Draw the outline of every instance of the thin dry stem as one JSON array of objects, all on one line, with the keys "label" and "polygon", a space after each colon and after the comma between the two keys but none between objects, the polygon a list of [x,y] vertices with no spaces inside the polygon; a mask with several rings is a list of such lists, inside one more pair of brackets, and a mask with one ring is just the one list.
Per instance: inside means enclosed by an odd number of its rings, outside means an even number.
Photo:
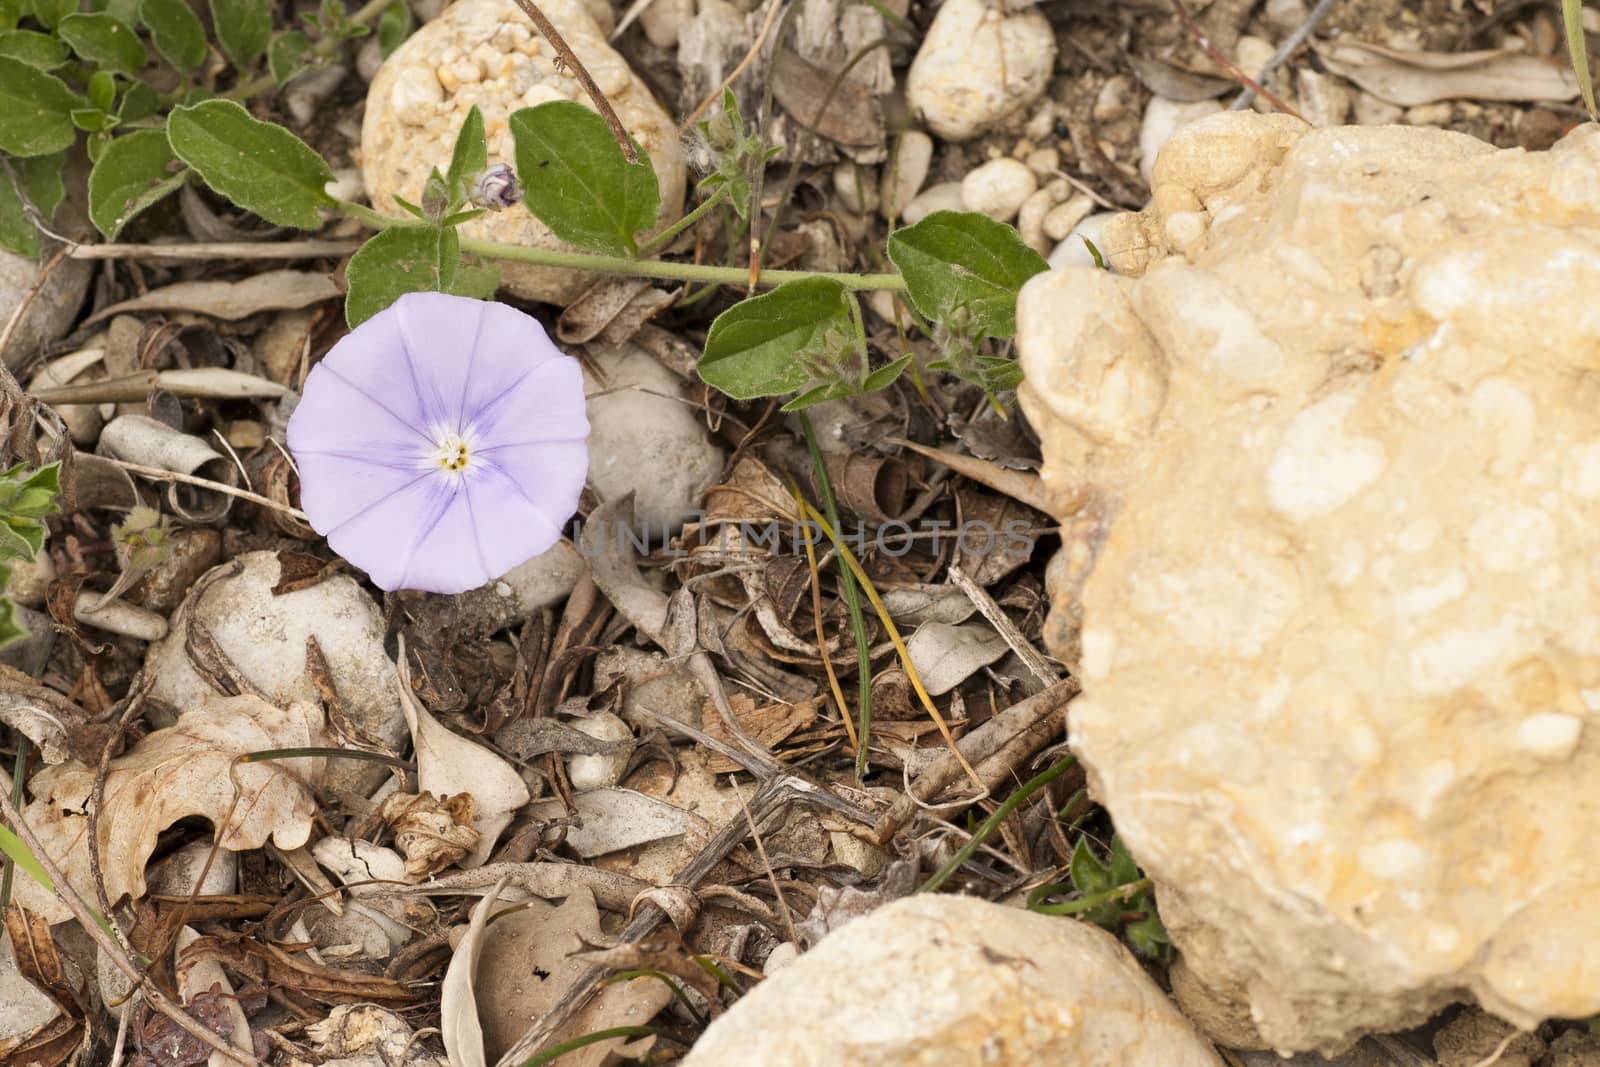
[{"label": "thin dry stem", "polygon": [[259,494],[200,477],[112,458],[112,462],[129,472],[156,480],[172,481],[195,486],[238,498],[279,512],[309,524],[309,516],[302,510],[285,505]]},{"label": "thin dry stem", "polygon": [[515,2],[534,23],[541,33],[557,51],[560,61],[570,69],[583,87],[599,113],[606,122],[624,157],[631,164],[640,161],[631,139],[612,106],[578,57],[553,24],[532,0],[515,0]]},{"label": "thin dry stem", "polygon": [[297,241],[265,242],[203,242],[179,244],[102,243],[73,245],[68,247],[67,258],[89,260],[137,259],[216,260],[225,259],[252,260],[282,260],[341,257],[354,252],[362,242],[355,240],[306,239]]},{"label": "thin dry stem", "polygon": [[1207,55],[1224,68],[1229,75],[1249,90],[1263,97],[1279,111],[1304,120],[1298,112],[1275,94],[1243,72],[1217,48],[1194,19],[1184,0],[1172,0],[1180,19],[1185,27]]}]

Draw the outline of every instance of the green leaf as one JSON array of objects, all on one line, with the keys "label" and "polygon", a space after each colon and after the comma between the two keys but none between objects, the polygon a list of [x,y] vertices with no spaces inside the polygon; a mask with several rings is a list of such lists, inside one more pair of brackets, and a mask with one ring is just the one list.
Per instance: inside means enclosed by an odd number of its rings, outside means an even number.
[{"label": "green leaf", "polygon": [[465,200],[469,185],[488,166],[488,160],[484,121],[479,108],[473,104],[458,133],[446,177],[452,208]]},{"label": "green leaf", "polygon": [[41,249],[38,231],[29,219],[15,184],[7,179],[0,181],[0,246],[14,253],[32,258],[38,258]]},{"label": "green leaf", "polygon": [[454,295],[484,300],[491,299],[499,288],[501,271],[498,264],[463,257],[458,264],[453,281],[447,291]]},{"label": "green leaf", "polygon": [[907,354],[880,368],[869,374],[863,385],[862,392],[869,392],[877,391],[885,388],[897,380],[910,364],[912,360],[911,354]]},{"label": "green leaf", "polygon": [[394,226],[375,235],[358,249],[347,266],[346,318],[349,325],[354,327],[391,305],[399,296],[412,292],[445,290],[455,272],[459,254],[454,231],[430,226]]},{"label": "green leaf", "polygon": [[81,58],[106,70],[130,76],[138,72],[148,59],[145,47],[133,29],[110,15],[73,13],[63,18],[56,32]]},{"label": "green leaf", "polygon": [[377,24],[377,33],[382,56],[386,59],[411,33],[414,23],[410,6],[403,0],[395,0],[384,11]]},{"label": "green leaf", "polygon": [[32,559],[43,546],[45,531],[42,525],[35,520],[17,517],[0,517],[0,559],[15,558]]},{"label": "green leaf", "polygon": [[25,0],[0,0],[0,30],[6,30],[14,28],[23,16],[28,13],[28,6]]},{"label": "green leaf", "polygon": [[831,400],[849,396],[854,393],[847,382],[830,382],[815,387],[804,392],[782,405],[781,410],[786,412],[797,411]]},{"label": "green leaf", "polygon": [[141,121],[154,115],[160,110],[160,99],[152,87],[141,81],[135,81],[127,87],[118,109],[118,117],[120,124],[125,126]]},{"label": "green leaf", "polygon": [[701,379],[736,400],[789,393],[805,386],[813,377],[801,357],[816,348],[830,328],[848,329],[849,321],[843,286],[835,280],[817,277],[789,282],[763,295],[742,301],[720,314],[710,328],[697,370]]},{"label": "green leaf", "polygon": [[136,27],[140,24],[140,0],[106,0],[102,3],[91,1],[91,9],[110,15],[126,25]]},{"label": "green leaf", "polygon": [[1141,876],[1137,865],[1120,836],[1114,834],[1111,841],[1110,862],[1110,870],[1114,885],[1124,885],[1138,880]]},{"label": "green leaf", "polygon": [[939,211],[890,235],[887,254],[906,280],[910,299],[922,316],[947,323],[957,309],[964,309],[971,326],[986,336],[1009,337],[1015,333],[1015,305],[1018,289],[1032,276],[1048,269],[1046,260],[1023,242],[1014,229],[978,213]]},{"label": "green leaf", "polygon": [[1115,887],[1110,868],[1095,855],[1088,841],[1087,835],[1080,836],[1070,859],[1069,872],[1073,885],[1081,893],[1087,895],[1101,893]]},{"label": "green leaf", "polygon": [[1591,119],[1600,119],[1600,111],[1597,111],[1593,82],[1588,64],[1586,37],[1582,25],[1582,0],[1562,0],[1562,14],[1570,59],[1587,109]]},{"label": "green leaf", "polygon": [[159,53],[181,71],[189,71],[199,67],[205,60],[207,48],[204,27],[186,0],[140,0],[140,19],[151,32],[152,39]]},{"label": "green leaf", "polygon": [[198,173],[210,188],[271,223],[312,230],[323,224],[317,209],[332,204],[323,187],[334,178],[327,164],[315,151],[283,127],[256,120],[238,103],[218,99],[173,110],[166,129],[174,153]]},{"label": "green leaf", "polygon": [[10,180],[0,180],[0,246],[22,255],[36,258],[40,251],[38,230],[29,218],[22,197],[25,193],[44,219],[51,220],[64,197],[63,169],[65,164],[64,154],[10,160],[11,170],[20,186]]},{"label": "green leaf", "polygon": [[104,150],[91,171],[88,182],[89,215],[98,229],[109,240],[115,240],[133,217],[180,187],[185,179],[187,169],[178,164],[164,132],[157,130],[140,130],[117,138]]},{"label": "green leaf", "polygon": [[34,16],[46,29],[54,30],[62,19],[78,9],[78,0],[31,0],[31,9]]},{"label": "green leaf", "polygon": [[300,31],[287,31],[273,38],[269,47],[269,67],[275,82],[281,86],[299,73],[309,68],[312,54],[312,45],[308,37]]},{"label": "green leaf", "polygon": [[[46,890],[53,893],[55,886],[35,856],[22,840],[8,828],[0,825],[0,851]],[[9,597],[4,597],[4,619],[0,632],[7,627],[16,632],[10,636],[0,635],[0,643],[5,643],[25,633],[16,624],[12,615],[12,604]]]},{"label": "green leaf", "polygon": [[0,150],[17,157],[31,157],[59,152],[71,146],[77,136],[71,118],[72,110],[83,106],[84,101],[74,93],[59,79],[14,58],[0,57]]},{"label": "green leaf", "polygon": [[560,238],[582,248],[618,256],[632,256],[637,250],[634,234],[655,225],[660,207],[658,182],[647,155],[635,146],[641,162],[628,164],[605,122],[597,113],[571,101],[556,101],[517,111],[508,121],[515,141],[516,165],[528,208]]},{"label": "green leaf", "polygon": [[271,32],[271,14],[268,0],[209,0],[213,24],[219,45],[235,67],[242,71],[250,67],[265,53]]},{"label": "green leaf", "polygon": [[64,44],[51,35],[31,30],[12,29],[0,33],[0,56],[12,58],[42,70],[51,70],[64,64],[68,58],[68,50]]},{"label": "green leaf", "polygon": [[98,70],[89,76],[87,87],[87,94],[91,106],[105,113],[110,113],[114,103],[116,94],[116,80],[113,74],[104,70]]}]

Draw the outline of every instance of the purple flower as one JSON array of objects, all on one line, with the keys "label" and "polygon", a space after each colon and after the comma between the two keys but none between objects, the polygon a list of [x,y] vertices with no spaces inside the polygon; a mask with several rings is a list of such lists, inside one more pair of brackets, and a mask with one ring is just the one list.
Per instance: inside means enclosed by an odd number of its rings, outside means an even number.
[{"label": "purple flower", "polygon": [[364,570],[380,588],[456,593],[480,586],[554,545],[575,509],[587,475],[587,422],[581,371],[576,360],[559,352],[536,320],[503,304],[430,292],[407,294],[342,338],[310,373],[286,434],[299,470],[302,504],[313,526],[340,555]]}]

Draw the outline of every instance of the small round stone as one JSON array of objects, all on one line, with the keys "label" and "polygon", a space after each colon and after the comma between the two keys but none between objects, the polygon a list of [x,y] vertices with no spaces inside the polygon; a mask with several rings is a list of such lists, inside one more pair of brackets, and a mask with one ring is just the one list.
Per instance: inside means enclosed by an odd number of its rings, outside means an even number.
[{"label": "small round stone", "polygon": [[1004,158],[991,161],[972,170],[961,182],[962,201],[967,210],[979,212],[999,221],[1006,222],[1015,217],[1022,205],[1038,189],[1038,179],[1026,165],[1014,159]]}]

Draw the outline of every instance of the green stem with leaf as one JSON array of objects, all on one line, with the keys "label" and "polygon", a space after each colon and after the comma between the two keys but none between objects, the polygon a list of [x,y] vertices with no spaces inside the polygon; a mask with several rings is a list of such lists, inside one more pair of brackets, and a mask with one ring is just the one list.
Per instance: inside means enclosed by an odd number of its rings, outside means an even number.
[{"label": "green stem with leaf", "polygon": [[[741,267],[724,267],[657,260],[641,260],[618,256],[535,248],[473,238],[461,237],[460,251],[488,259],[517,262],[598,273],[618,274],[704,283],[746,286],[749,282],[749,270]],[[761,270],[756,279],[757,286],[773,287],[785,282],[817,277],[833,279],[849,290],[905,290],[905,280],[898,274],[862,274],[784,270]],[[381,230],[400,225],[416,225],[413,220],[385,215],[365,206],[340,200],[335,206],[341,213],[370,227]]]},{"label": "green stem with leaf", "polygon": [[727,190],[725,186],[719,188],[710,196],[676,222],[650,240],[639,249],[639,255],[643,257],[669,245],[678,235],[700,220],[704,215],[727,199]]}]

